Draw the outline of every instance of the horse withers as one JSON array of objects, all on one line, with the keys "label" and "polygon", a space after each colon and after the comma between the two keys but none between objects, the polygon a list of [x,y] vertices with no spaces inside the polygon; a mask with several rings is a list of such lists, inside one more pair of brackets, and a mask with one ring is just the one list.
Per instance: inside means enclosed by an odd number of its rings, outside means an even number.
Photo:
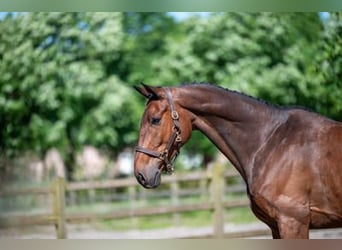
[{"label": "horse withers", "polygon": [[245,182],[252,210],[257,217],[268,225],[272,231],[273,238],[309,238],[309,228],[325,228],[342,227],[342,123],[327,118],[318,114],[299,108],[287,108],[277,107],[243,94],[207,84],[192,84],[175,87],[153,87],[145,85],[136,88],[148,101],[142,118],[139,138],[134,161],[134,173],[139,183],[146,188],[155,188],[160,185],[162,171],[172,173],[174,161],[179,153],[181,147],[189,140],[192,130],[197,129],[209,138],[212,142],[229,160],[241,175]]}]

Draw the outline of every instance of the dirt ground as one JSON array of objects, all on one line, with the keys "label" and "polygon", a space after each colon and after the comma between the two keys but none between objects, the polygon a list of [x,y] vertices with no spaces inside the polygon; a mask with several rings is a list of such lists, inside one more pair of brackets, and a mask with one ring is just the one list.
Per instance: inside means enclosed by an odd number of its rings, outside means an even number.
[{"label": "dirt ground", "polygon": [[[67,237],[70,239],[159,239],[182,238],[198,238],[205,237],[212,234],[212,227],[191,228],[181,227],[170,228],[155,230],[141,230],[119,231],[112,231],[101,229],[95,225],[87,224],[80,224],[76,225],[67,225]],[[56,239],[56,232],[53,226],[35,226],[33,227],[12,228],[6,229],[0,229],[0,239]],[[244,225],[225,224],[225,233],[227,238],[251,238],[270,239],[271,237],[268,229],[264,224],[259,223]],[[336,229],[314,230],[310,230],[310,238],[315,239],[342,239],[342,228]]]}]

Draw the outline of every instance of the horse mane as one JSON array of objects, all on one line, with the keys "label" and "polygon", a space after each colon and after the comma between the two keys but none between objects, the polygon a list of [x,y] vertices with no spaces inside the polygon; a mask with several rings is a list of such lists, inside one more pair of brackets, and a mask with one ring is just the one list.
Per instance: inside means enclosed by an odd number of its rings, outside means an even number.
[{"label": "horse mane", "polygon": [[191,83],[182,83],[181,86],[205,86],[211,88],[215,88],[219,90],[228,92],[236,94],[258,102],[262,103],[267,106],[274,108],[284,108],[278,105],[274,104],[273,104],[263,99],[252,96],[235,90],[233,90],[216,85],[211,83],[205,82],[193,82]]},{"label": "horse mane", "polygon": [[271,108],[286,110],[290,110],[295,109],[303,110],[317,115],[321,115],[320,114],[310,109],[310,108],[298,105],[292,105],[282,106],[277,104],[271,103],[263,99],[246,94],[245,93],[230,89],[210,83],[206,82],[193,82],[191,83],[182,83],[181,86],[206,86],[210,88],[215,88],[219,90],[228,92],[236,94],[242,96],[246,97],[249,99],[256,101],[265,105]]},{"label": "horse mane", "polygon": [[[272,109],[285,110],[301,110],[312,113],[319,116],[323,116],[310,108],[298,105],[282,106],[277,104],[271,103],[263,99],[246,94],[235,90],[233,90],[207,82],[190,82],[192,83],[186,82],[184,82],[180,84],[180,87],[195,86],[202,86],[219,90],[220,91],[224,91],[230,93],[232,93],[236,95],[244,97],[255,102],[257,102],[266,106]],[[147,101],[146,105],[151,101],[154,99],[149,98]],[[158,88],[163,88],[163,86],[158,86]]]}]

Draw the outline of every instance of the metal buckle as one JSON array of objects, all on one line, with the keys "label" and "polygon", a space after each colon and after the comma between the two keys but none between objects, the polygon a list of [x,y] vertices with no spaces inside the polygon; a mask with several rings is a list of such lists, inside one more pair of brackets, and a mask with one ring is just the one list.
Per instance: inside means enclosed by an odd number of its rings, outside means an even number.
[{"label": "metal buckle", "polygon": [[180,134],[177,134],[177,136],[175,140],[177,143],[181,143],[182,142],[182,138],[181,138]]},{"label": "metal buckle", "polygon": [[169,153],[167,149],[166,149],[160,153],[159,158],[160,160],[165,161],[167,160],[168,156]]},{"label": "metal buckle", "polygon": [[174,120],[178,120],[179,118],[178,112],[176,111],[172,111],[171,114],[172,119]]},{"label": "metal buckle", "polygon": [[167,171],[167,174],[171,175],[174,171],[174,167],[172,165],[168,165],[167,168],[166,173]]}]

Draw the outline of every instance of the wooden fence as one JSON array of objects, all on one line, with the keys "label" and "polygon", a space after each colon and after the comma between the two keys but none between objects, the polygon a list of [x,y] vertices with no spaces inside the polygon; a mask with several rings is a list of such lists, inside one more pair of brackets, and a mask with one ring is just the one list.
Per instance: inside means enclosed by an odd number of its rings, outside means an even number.
[{"label": "wooden fence", "polygon": [[50,214],[30,215],[26,215],[6,216],[0,215],[0,227],[8,227],[24,225],[48,225],[53,224],[56,228],[57,238],[62,239],[67,238],[66,226],[65,207],[65,200],[66,184],[63,178],[57,177],[49,189],[43,188],[18,189],[6,190],[1,191],[0,195],[3,196],[21,195],[32,194],[50,194],[52,198],[52,206]]},{"label": "wooden fence", "polygon": [[[223,200],[225,187],[225,179],[238,176],[235,171],[224,172],[222,165],[215,165],[212,172],[197,172],[181,175],[175,174],[171,176],[164,176],[162,182],[170,185],[172,196],[172,204],[167,206],[144,207],[131,209],[125,209],[104,213],[65,213],[65,197],[67,192],[84,190],[107,189],[112,189],[126,187],[131,188],[137,188],[138,184],[134,178],[120,179],[116,179],[103,181],[83,182],[66,184],[62,178],[57,178],[50,189],[42,188],[4,190],[0,192],[0,196],[10,195],[37,194],[49,194],[53,198],[51,214],[42,214],[33,216],[19,215],[9,217],[0,215],[0,227],[6,227],[24,225],[44,225],[53,224],[56,226],[57,238],[67,238],[66,223],[73,223],[86,222],[98,220],[105,220],[141,216],[151,216],[165,214],[174,214],[193,211],[213,211],[213,235],[209,237],[220,238],[227,237],[224,232],[224,217],[223,219],[224,210],[228,208],[243,207],[250,203],[247,199],[228,201]],[[201,202],[190,204],[179,204],[179,189],[178,184],[183,181],[211,181],[210,201]],[[262,232],[258,231],[249,233],[248,236],[269,233],[264,230]],[[239,237],[239,235],[234,236]]]}]

